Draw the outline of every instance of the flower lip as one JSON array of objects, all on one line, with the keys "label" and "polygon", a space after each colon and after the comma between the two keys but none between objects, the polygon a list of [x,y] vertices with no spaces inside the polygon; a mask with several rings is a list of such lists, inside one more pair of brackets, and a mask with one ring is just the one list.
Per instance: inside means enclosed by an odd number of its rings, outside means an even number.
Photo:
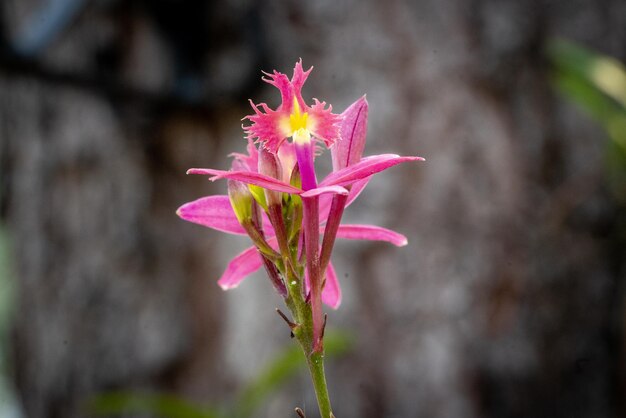
[{"label": "flower lip", "polygon": [[301,94],[302,87],[312,69],[304,71],[301,60],[296,63],[291,80],[284,74],[276,71],[272,74],[266,73],[263,80],[277,88],[281,92],[282,103],[275,111],[264,103],[256,104],[250,101],[254,114],[243,117],[252,123],[248,126],[244,126],[244,130],[248,138],[256,141],[273,153],[277,153],[286,138],[293,136],[294,132],[303,129],[316,138],[323,141],[328,148],[340,138],[340,123],[343,116],[332,113],[332,106],[315,99],[313,105],[309,107],[304,101]]}]

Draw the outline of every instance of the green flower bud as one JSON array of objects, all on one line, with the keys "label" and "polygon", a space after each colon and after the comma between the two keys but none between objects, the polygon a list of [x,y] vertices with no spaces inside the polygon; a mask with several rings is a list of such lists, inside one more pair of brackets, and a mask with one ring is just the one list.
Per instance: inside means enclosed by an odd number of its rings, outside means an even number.
[{"label": "green flower bud", "polygon": [[233,180],[228,180],[228,194],[231,205],[236,216],[240,224],[245,227],[246,224],[252,224],[252,205],[253,197],[247,185],[241,182]]}]

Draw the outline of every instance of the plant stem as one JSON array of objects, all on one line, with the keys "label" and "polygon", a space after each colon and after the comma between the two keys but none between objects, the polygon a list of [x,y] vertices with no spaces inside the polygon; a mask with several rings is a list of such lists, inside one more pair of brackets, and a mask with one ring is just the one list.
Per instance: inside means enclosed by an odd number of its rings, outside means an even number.
[{"label": "plant stem", "polygon": [[314,351],[313,320],[311,306],[305,302],[301,290],[301,284],[300,279],[288,272],[287,275],[289,296],[286,300],[287,305],[291,311],[298,325],[292,331],[302,349],[308,365],[316,396],[321,418],[333,418],[331,405],[326,382],[324,367],[324,351]]},{"label": "plant stem", "polygon": [[331,418],[332,411],[326,382],[324,368],[324,353],[314,352],[306,356],[316,395],[321,417],[324,418]]}]

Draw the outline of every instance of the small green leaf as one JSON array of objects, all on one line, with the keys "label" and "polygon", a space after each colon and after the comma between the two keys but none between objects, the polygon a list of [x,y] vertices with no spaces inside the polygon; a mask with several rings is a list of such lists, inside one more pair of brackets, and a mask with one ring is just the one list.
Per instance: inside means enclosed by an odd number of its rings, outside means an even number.
[{"label": "small green leaf", "polygon": [[164,418],[222,418],[219,414],[212,409],[201,407],[186,401],[176,396],[163,394],[146,394],[127,392],[110,392],[95,396],[87,404],[87,408],[90,413],[102,416],[138,413],[147,413]]},{"label": "small green leaf", "polygon": [[[245,418],[250,417],[255,410],[274,392],[291,378],[306,367],[305,358],[299,346],[294,344],[289,347],[277,355],[277,357],[266,366],[255,380],[251,382],[245,387],[235,403],[235,410],[233,416],[237,418]],[[335,331],[336,332],[328,332],[324,339],[325,352],[326,356],[335,356],[347,352],[350,348],[352,344],[352,340],[346,334]]]}]

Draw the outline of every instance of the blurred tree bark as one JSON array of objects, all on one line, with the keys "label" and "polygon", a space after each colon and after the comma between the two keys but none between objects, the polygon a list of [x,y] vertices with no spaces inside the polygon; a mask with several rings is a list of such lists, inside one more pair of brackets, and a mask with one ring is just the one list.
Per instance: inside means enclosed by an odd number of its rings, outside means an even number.
[{"label": "blurred tree bark", "polygon": [[[239,295],[223,295],[213,281],[224,264],[221,237],[178,221],[173,212],[180,203],[223,189],[183,175],[192,166],[226,167],[223,156],[243,146],[238,121],[246,112],[244,97],[264,98],[275,92],[257,90],[259,69],[288,71],[298,57],[317,67],[305,90],[342,108],[365,92],[371,105],[368,153],[382,151],[424,155],[426,165],[399,169],[372,183],[350,215],[407,232],[411,246],[396,253],[374,244],[338,248],[337,260],[345,275],[345,305],[330,320],[359,334],[356,352],[330,365],[329,376],[337,417],[609,417],[624,414],[624,266],[622,242],[614,234],[622,214],[605,187],[602,131],[552,92],[542,48],[551,36],[564,36],[626,60],[626,5],[622,0],[586,1],[497,0],[302,2],[266,1],[262,8],[245,2],[86,2],[40,51],[18,57],[9,47],[38,22],[28,18],[47,2],[8,0],[1,5],[5,40],[0,71],[0,150],[3,216],[12,234],[20,299],[13,338],[15,380],[27,417],[81,417],[84,399],[99,391],[119,388],[173,390],[198,400],[226,398],[248,373],[241,364],[259,367],[258,353],[245,350],[254,343],[236,336],[261,312],[270,312],[276,302],[242,288]],[[280,323],[256,322],[255,347],[287,344]],[[295,385],[280,399],[313,402],[308,385]],[[267,416],[286,416],[292,404],[266,407]]]}]

